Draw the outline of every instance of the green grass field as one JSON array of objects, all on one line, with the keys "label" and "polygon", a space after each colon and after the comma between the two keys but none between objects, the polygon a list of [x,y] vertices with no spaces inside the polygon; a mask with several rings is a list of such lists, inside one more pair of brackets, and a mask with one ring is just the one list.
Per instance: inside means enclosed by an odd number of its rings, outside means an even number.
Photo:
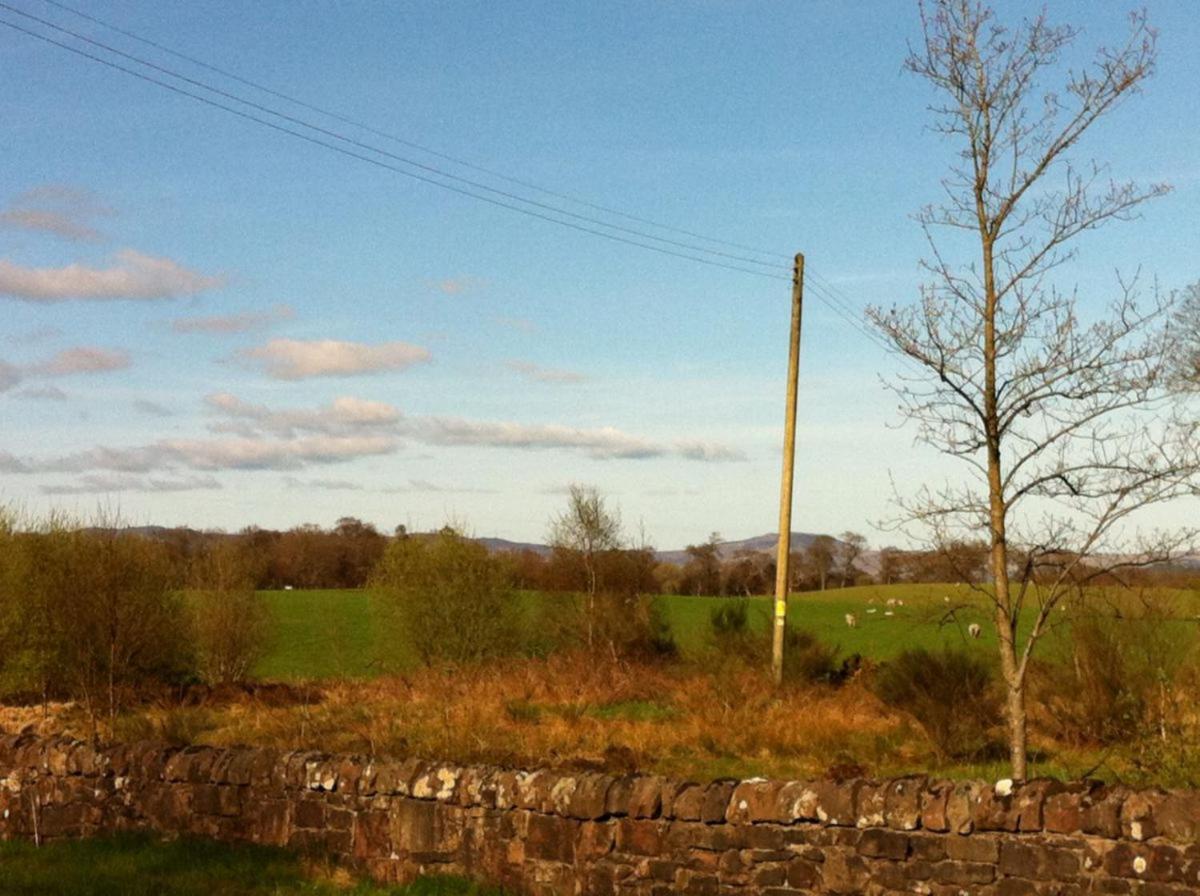
[{"label": "green grass field", "polygon": [[[956,645],[990,651],[995,641],[984,600],[965,585],[905,584],[886,586],[869,586],[794,594],[789,603],[789,625],[810,630],[822,640],[841,649],[843,655],[857,654],[876,660],[885,660],[908,648]],[[262,677],[283,680],[372,677],[387,666],[403,666],[410,652],[377,625],[368,593],[354,590],[263,591],[278,624],[272,648],[256,670]],[[665,596],[658,599],[684,656],[696,658],[705,648],[711,611],[729,598]],[[766,631],[771,603],[767,597],[751,598],[751,622],[758,630]],[[541,603],[561,598],[553,594],[526,592],[519,596],[532,618]],[[969,639],[967,626],[979,622],[984,634],[977,640]],[[1200,608],[1195,595],[1179,595],[1180,599]],[[847,626],[846,614],[856,615],[858,627]]]},{"label": "green grass field", "polygon": [[449,878],[429,878],[405,887],[382,887],[347,879],[345,873],[322,873],[323,869],[308,867],[295,855],[281,850],[252,846],[233,846],[189,839],[161,842],[140,835],[54,843],[38,847],[26,842],[0,842],[0,891],[7,896],[50,896],[55,893],[76,896],[302,896],[504,896],[500,891]]}]

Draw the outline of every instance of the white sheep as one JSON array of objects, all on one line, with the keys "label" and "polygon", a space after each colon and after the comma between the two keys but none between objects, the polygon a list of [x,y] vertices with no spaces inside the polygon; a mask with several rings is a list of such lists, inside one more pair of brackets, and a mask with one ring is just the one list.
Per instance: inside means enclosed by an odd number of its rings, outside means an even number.
[{"label": "white sheep", "polygon": [[968,632],[971,638],[978,639],[981,634],[981,627],[979,623],[971,623],[968,627]]},{"label": "white sheep", "polygon": [[858,624],[858,619],[856,614],[852,613],[847,613],[845,616],[845,621],[848,627],[852,628],[856,628]]}]

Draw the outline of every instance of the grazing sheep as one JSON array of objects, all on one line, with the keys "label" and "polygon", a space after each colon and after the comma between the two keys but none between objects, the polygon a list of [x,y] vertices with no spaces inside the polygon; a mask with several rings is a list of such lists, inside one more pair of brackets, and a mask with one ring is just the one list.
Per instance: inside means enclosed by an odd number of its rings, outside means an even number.
[{"label": "grazing sheep", "polygon": [[971,638],[978,639],[981,634],[981,626],[977,623],[971,623],[968,627],[968,632]]},{"label": "grazing sheep", "polygon": [[886,607],[893,607],[897,605],[897,598],[888,598],[886,601]]},{"label": "grazing sheep", "polygon": [[865,611],[869,614],[873,614],[877,612],[877,608],[871,607]]},{"label": "grazing sheep", "polygon": [[845,616],[845,620],[848,627],[852,628],[856,628],[858,624],[858,619],[855,613],[847,613]]},{"label": "grazing sheep", "polygon": [[886,610],[884,613],[885,616],[890,617],[894,616],[894,612],[891,610]]}]

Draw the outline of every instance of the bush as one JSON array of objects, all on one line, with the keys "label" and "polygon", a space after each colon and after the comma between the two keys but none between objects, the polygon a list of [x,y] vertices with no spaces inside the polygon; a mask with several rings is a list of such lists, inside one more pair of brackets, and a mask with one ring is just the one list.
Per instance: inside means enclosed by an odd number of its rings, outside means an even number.
[{"label": "bush", "polygon": [[1194,633],[1180,626],[1172,607],[1160,601],[1144,597],[1100,614],[1094,607],[1077,613],[1070,623],[1068,636],[1052,646],[1046,658],[1033,669],[1032,684],[1037,704],[1048,714],[1061,737],[1076,744],[1117,745],[1151,734],[1164,739],[1183,689],[1175,679],[1195,641]]},{"label": "bush", "polygon": [[876,693],[886,704],[911,714],[930,738],[941,760],[978,760],[991,754],[997,747],[991,735],[995,720],[1000,718],[1001,708],[999,695],[993,685],[989,663],[984,658],[966,650],[949,648],[936,652],[921,648],[908,650],[880,667],[874,684]]},{"label": "bush", "polygon": [[94,723],[104,714],[111,723],[123,702],[156,684],[181,682],[189,676],[192,661],[184,608],[174,590],[169,558],[163,545],[120,530],[112,525],[86,529],[54,519],[34,531],[6,531],[0,553],[0,676],[9,690],[26,690],[42,697],[69,696],[82,701]]},{"label": "bush", "polygon": [[543,635],[543,649],[586,649],[619,660],[654,660],[674,657],[679,652],[670,627],[655,597],[628,593],[599,592],[593,596],[564,594],[551,596],[544,607],[539,627]]},{"label": "bush", "polygon": [[[771,655],[772,630],[769,623],[765,628],[765,635],[751,625],[751,602],[746,599],[730,599],[721,602],[710,611],[708,642],[721,657],[750,665],[766,665]],[[783,679],[787,682],[806,684],[841,684],[858,669],[861,660],[857,655],[841,660],[839,647],[826,644],[810,631],[791,627],[785,631]]]},{"label": "bush", "polygon": [[203,680],[213,685],[244,681],[250,677],[253,667],[264,655],[268,646],[273,622],[269,607],[254,591],[255,574],[244,549],[232,541],[212,545],[193,565],[191,573],[192,590],[189,601],[198,672]]},{"label": "bush", "polygon": [[749,634],[749,601],[745,599],[736,599],[722,602],[710,612],[710,635],[712,640],[718,643],[731,639],[736,639]]},{"label": "bush", "polygon": [[521,644],[518,608],[502,562],[491,555],[485,547],[448,528],[431,537],[410,536],[396,539],[387,549],[372,578],[372,590],[379,603],[385,627],[403,638],[406,645],[425,664],[441,661],[468,663],[519,651]]},{"label": "bush", "polygon": [[[813,633],[803,629],[789,627],[785,632],[784,646],[783,681],[811,684],[840,684],[853,674],[859,663],[857,655],[839,662],[840,648],[824,643]],[[769,646],[765,653],[769,657]]]}]

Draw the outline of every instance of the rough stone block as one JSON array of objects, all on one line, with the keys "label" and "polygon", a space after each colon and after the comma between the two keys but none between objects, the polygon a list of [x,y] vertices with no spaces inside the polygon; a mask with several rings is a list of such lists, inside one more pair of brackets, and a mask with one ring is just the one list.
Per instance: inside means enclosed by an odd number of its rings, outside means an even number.
[{"label": "rough stone block", "polygon": [[662,791],[664,782],[661,778],[650,776],[635,778],[631,785],[628,809],[628,814],[630,818],[645,819],[656,818],[660,816],[662,808]]},{"label": "rough stone block", "polygon": [[889,781],[885,786],[885,796],[884,815],[887,826],[896,829],[907,831],[915,830],[921,826],[922,811],[921,800],[922,793],[926,788],[928,780],[925,776],[910,776]]},{"label": "rough stone block", "polygon": [[858,851],[861,855],[873,858],[884,858],[898,861],[907,858],[909,851],[909,837],[905,834],[880,828],[872,828],[864,831],[857,845]]}]

